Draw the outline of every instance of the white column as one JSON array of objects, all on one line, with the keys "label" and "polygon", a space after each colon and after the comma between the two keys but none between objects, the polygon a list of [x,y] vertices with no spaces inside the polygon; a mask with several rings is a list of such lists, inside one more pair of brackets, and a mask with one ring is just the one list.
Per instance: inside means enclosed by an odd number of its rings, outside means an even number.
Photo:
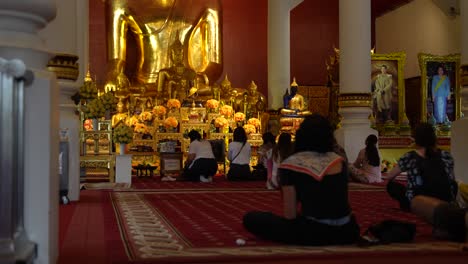
[{"label": "white column", "polygon": [[80,192],[80,141],[79,137],[80,127],[80,121],[79,116],[74,112],[78,109],[71,98],[78,90],[80,88],[76,82],[64,80],[59,80],[60,98],[59,106],[60,112],[59,114],[60,118],[60,129],[68,129],[69,154],[68,187],[68,198],[72,201],[78,201]]},{"label": "white column", "polygon": [[116,155],[116,167],[115,182],[118,183],[127,183],[131,184],[131,169],[132,169],[131,165],[132,155]]},{"label": "white column", "polygon": [[58,124],[58,89],[55,76],[45,69],[50,56],[42,39],[38,36],[37,31],[46,26],[48,22],[55,17],[56,10],[55,1],[51,0],[23,0],[21,1],[0,1],[0,56],[9,59],[18,58],[24,61],[26,67],[34,73],[34,79],[32,83],[25,87],[25,138],[24,165],[25,183],[24,206],[24,226],[29,239],[37,243],[37,254],[36,263],[56,263],[58,251]]},{"label": "white column", "polygon": [[60,93],[60,129],[66,128],[69,132],[69,162],[68,197],[73,201],[79,200],[80,183],[79,152],[79,116],[75,115],[76,108],[70,97],[76,93],[82,84],[87,69],[89,49],[88,44],[89,32],[88,34],[89,22],[88,5],[90,1],[74,0],[69,0],[65,1],[57,1],[57,17],[42,30],[38,34],[43,38],[48,49],[57,53],[71,54],[78,56],[79,72],[78,80],[59,80]]},{"label": "white column", "polygon": [[277,109],[283,106],[282,96],[289,87],[291,82],[290,73],[290,11],[304,0],[269,0],[268,3],[268,108]]},{"label": "white column", "polygon": [[338,141],[345,149],[350,162],[354,161],[359,151],[364,145],[366,137],[370,134],[377,134],[377,131],[370,128],[370,123],[368,118],[371,112],[370,104],[371,74],[371,9],[370,0],[357,0],[353,1],[345,0],[340,0],[339,5],[339,19],[340,67],[340,82],[339,113],[342,117],[341,128],[337,130],[335,134]]},{"label": "white column", "polygon": [[468,133],[468,1],[460,1],[461,27],[461,105],[461,110],[464,116],[464,117],[454,122],[453,121],[451,135],[451,152],[454,158],[455,166],[454,170],[456,178],[464,183],[468,183],[468,152],[466,148],[468,145],[468,137],[466,136]]}]

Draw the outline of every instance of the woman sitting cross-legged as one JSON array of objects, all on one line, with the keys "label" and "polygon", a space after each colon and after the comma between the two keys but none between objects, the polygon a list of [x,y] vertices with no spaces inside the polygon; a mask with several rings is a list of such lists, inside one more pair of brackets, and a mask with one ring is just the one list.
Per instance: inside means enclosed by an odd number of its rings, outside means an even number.
[{"label": "woman sitting cross-legged", "polygon": [[[387,190],[391,197],[399,202],[401,209],[412,212],[424,218],[429,222],[433,224],[436,232],[446,232],[447,238],[454,240],[464,240],[465,232],[465,210],[458,208],[455,204],[455,200],[458,188],[454,175],[454,161],[449,152],[441,150],[436,147],[437,138],[434,129],[431,124],[423,123],[417,126],[414,134],[416,149],[405,154],[399,159],[398,163],[388,175],[390,179],[387,186]],[[402,172],[407,172],[407,182],[406,186],[393,180]]]},{"label": "woman sitting cross-legged", "polygon": [[233,181],[252,180],[251,172],[250,167],[251,149],[251,145],[247,141],[247,136],[245,131],[243,127],[237,127],[233,133],[233,142],[229,143],[228,158],[230,162],[230,167],[227,176],[228,180]]},{"label": "woman sitting cross-legged", "polygon": [[366,147],[359,152],[358,156],[355,161],[350,167],[350,175],[352,179],[359,182],[368,183],[375,183],[382,182],[380,162],[380,157],[379,152],[377,146],[378,139],[376,135],[370,134],[366,139],[365,143]]},{"label": "woman sitting cross-legged", "polygon": [[[348,183],[347,166],[342,157],[333,152],[334,142],[333,130],[328,120],[321,116],[315,114],[305,118],[296,133],[296,141],[294,153],[281,163],[278,171],[282,188],[284,211],[284,216],[279,216],[269,212],[260,212],[256,211],[247,213],[243,219],[244,227],[250,232],[264,239],[290,244],[309,245],[322,245],[351,244],[357,242],[360,236],[360,231],[348,201]],[[298,203],[300,203],[302,211],[298,212]]]},{"label": "woman sitting cross-legged", "polygon": [[195,130],[191,130],[188,134],[191,142],[189,146],[189,152],[183,174],[183,179],[191,181],[211,182],[212,178],[215,174],[217,170],[217,163],[214,156],[210,142],[205,140],[202,140],[199,132]]}]

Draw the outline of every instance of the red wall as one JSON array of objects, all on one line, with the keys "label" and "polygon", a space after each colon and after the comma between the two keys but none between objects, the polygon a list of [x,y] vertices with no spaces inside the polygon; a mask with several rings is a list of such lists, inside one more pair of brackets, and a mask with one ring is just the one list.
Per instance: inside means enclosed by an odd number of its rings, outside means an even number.
[{"label": "red wall", "polygon": [[[254,80],[262,92],[266,95],[268,79],[267,72],[267,30],[268,0],[222,0],[223,10],[223,47],[224,71],[220,81],[226,72],[234,87],[246,88],[250,81]],[[291,77],[295,76],[300,85],[322,85],[326,83],[326,73],[325,62],[333,51],[333,45],[338,46],[338,0],[305,0],[291,12]],[[90,67],[93,77],[96,76],[98,83],[102,84],[105,79],[105,75],[107,56],[106,45],[105,14],[104,1],[98,0],[89,0],[90,11],[89,38],[90,51],[89,55]]]},{"label": "red wall", "polygon": [[339,47],[339,18],[338,0],[330,0],[326,1],[320,0],[306,0],[291,11],[290,25],[291,51],[291,78],[295,76],[299,85],[325,85],[327,76],[326,67],[325,63],[333,53],[333,46]]}]

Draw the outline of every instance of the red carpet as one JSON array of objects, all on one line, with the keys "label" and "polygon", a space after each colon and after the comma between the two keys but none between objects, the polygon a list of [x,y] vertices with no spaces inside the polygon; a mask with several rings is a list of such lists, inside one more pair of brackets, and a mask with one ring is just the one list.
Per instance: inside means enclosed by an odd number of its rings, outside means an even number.
[{"label": "red carpet", "polygon": [[[270,259],[287,256],[306,258],[335,253],[353,256],[361,254],[377,254],[387,255],[391,250],[393,254],[420,254],[432,251],[439,252],[456,252],[457,244],[438,242],[431,238],[431,227],[410,214],[404,213],[397,209],[397,204],[390,200],[384,191],[351,191],[350,196],[354,211],[363,231],[372,224],[385,219],[397,219],[416,223],[418,227],[416,243],[368,248],[359,248],[355,246],[337,247],[288,247],[261,240],[244,231],[241,221],[243,215],[249,210],[265,210],[281,214],[281,201],[279,192],[243,190],[231,191],[182,191],[138,192],[117,192],[111,193],[122,229],[130,259],[138,260],[152,259],[160,261],[183,262],[195,257],[200,261],[227,261],[235,254],[237,259],[250,259],[255,258]],[[248,241],[244,247],[237,246],[235,242],[239,237]]]},{"label": "red carpet", "polygon": [[[463,263],[468,255],[460,250],[460,244],[433,241],[430,236],[431,228],[411,215],[399,211],[396,204],[388,198],[381,187],[352,185],[350,195],[354,211],[363,231],[370,224],[387,218],[407,220],[418,224],[417,243],[361,248],[355,246],[337,247],[297,247],[280,245],[260,240],[246,232],[241,225],[241,216],[248,210],[268,210],[280,213],[281,204],[279,192],[263,190],[263,183],[231,183],[235,184],[247,184],[249,188],[235,188],[227,182],[213,183],[209,184],[180,182],[162,183],[156,182],[157,190],[101,191],[82,191],[79,203],[60,206],[60,254],[58,263],[237,263],[341,263],[345,261],[356,263],[384,262],[391,259],[398,260],[412,260],[404,263],[438,263],[434,260],[447,259],[454,263]],[[234,244],[237,238],[247,239],[247,245],[240,247]],[[181,189],[167,189],[162,187],[166,185],[178,184]],[[217,183],[223,187],[216,188]],[[423,257],[428,254],[432,257]]]}]

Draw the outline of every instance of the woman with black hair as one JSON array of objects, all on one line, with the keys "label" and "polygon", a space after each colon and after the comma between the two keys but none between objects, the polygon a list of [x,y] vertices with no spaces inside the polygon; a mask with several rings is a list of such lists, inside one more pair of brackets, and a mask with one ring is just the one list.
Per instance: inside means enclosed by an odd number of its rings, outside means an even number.
[{"label": "woman with black hair", "polygon": [[359,182],[368,183],[373,183],[382,182],[382,178],[380,164],[381,162],[379,152],[377,147],[378,137],[372,134],[366,138],[365,145],[367,146],[359,152],[358,156],[355,161],[350,167],[350,173],[351,179]]},{"label": "woman with black hair", "polygon": [[[447,202],[451,202],[455,200],[458,188],[454,175],[454,162],[453,158],[449,152],[441,150],[436,147],[437,138],[433,126],[427,123],[421,123],[416,127],[414,135],[415,143],[415,150],[408,152],[401,157],[395,167],[388,173],[389,181],[388,190],[391,197],[399,201],[400,207],[404,210],[410,210],[411,200],[418,195],[424,195],[433,197]],[[434,173],[438,175],[445,184],[440,183],[434,186],[429,186],[430,181],[435,179],[429,179],[429,173]],[[393,181],[402,172],[407,172],[407,182],[406,186]],[[427,169],[430,164],[434,168]],[[435,186],[436,190],[432,190]]]},{"label": "woman with black hair", "polygon": [[195,130],[191,130],[188,134],[191,142],[189,146],[189,151],[184,170],[183,175],[183,179],[191,181],[211,182],[212,178],[215,174],[217,170],[217,163],[214,156],[211,144],[207,140],[202,140],[201,136],[199,132]]},{"label": "woman with black hair", "polygon": [[247,136],[245,131],[243,127],[237,127],[233,133],[233,142],[229,143],[228,158],[230,165],[227,177],[228,180],[233,181],[252,180],[250,165],[251,151],[251,145],[247,141]]},{"label": "woman with black hair", "polygon": [[[434,226],[433,236],[441,238],[458,241],[464,241],[466,232],[465,221],[466,213],[464,209],[460,209],[456,204],[456,198],[458,186],[454,176],[454,162],[453,158],[449,152],[441,150],[436,147],[437,138],[433,126],[427,123],[421,123],[416,127],[414,135],[416,149],[405,154],[399,159],[398,163],[388,175],[390,179],[387,186],[387,190],[391,197],[399,202],[401,209],[411,212],[423,218]],[[407,182],[406,186],[393,180],[402,172],[407,172]]]},{"label": "woman with black hair", "polygon": [[[359,227],[352,213],[348,200],[348,182],[347,165],[342,157],[333,152],[335,141],[332,128],[328,120],[321,116],[315,114],[305,118],[296,134],[296,141],[294,153],[283,161],[279,168],[279,173],[283,199],[284,216],[279,216],[269,212],[248,212],[243,219],[244,227],[252,233],[264,239],[290,244],[315,245],[352,244],[360,238]],[[301,206],[301,213],[297,212],[298,202]]]}]

